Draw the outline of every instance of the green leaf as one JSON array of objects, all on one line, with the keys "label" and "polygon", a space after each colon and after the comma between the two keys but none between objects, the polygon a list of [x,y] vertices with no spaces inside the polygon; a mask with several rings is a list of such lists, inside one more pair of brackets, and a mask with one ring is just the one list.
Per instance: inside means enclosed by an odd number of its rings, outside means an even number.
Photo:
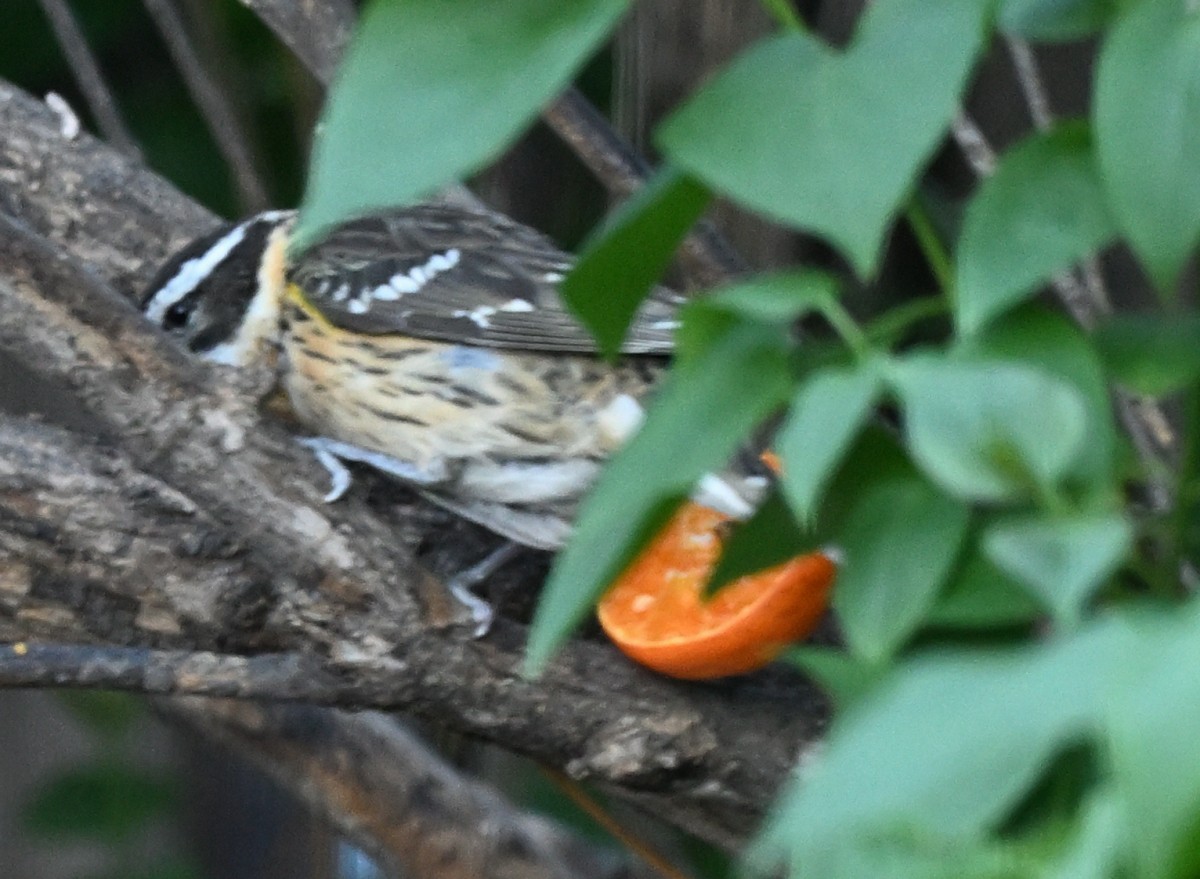
[{"label": "green leaf", "polygon": [[704,352],[711,342],[739,323],[751,323],[766,326],[789,327],[805,314],[821,311],[837,294],[837,284],[830,276],[817,272],[802,272],[761,275],[694,300],[684,310],[683,323],[676,335],[677,358],[686,362],[694,351]]},{"label": "green leaf", "polygon": [[1200,724],[1200,635],[1195,602],[1167,628],[1152,617],[1135,621],[1126,643],[1115,653],[1122,670],[1120,685],[1111,687],[1105,713],[1109,738],[1108,749],[1122,810],[1124,839],[1131,850],[1130,877],[1192,877],[1200,871],[1200,741],[1195,734]]},{"label": "green leaf", "polygon": [[863,492],[847,516],[836,542],[844,555],[834,593],[834,605],[852,653],[870,662],[878,662],[893,653],[922,622],[957,556],[969,524],[969,511],[963,504],[946,497],[918,476],[880,481]]},{"label": "green leaf", "polygon": [[1083,750],[1096,756],[1091,768],[1068,785],[1066,803],[1042,803],[1064,823],[1061,827],[1035,826],[1015,839],[1026,848],[1026,858],[984,876],[1032,876],[1071,879],[1117,876],[1171,879],[1196,876],[1200,863],[1200,694],[1200,603],[1194,599],[1186,606],[1150,610],[1129,607],[1085,623],[1076,632],[1008,651],[982,649],[928,655],[897,666],[893,674],[837,719],[820,755],[789,787],[754,847],[754,864],[762,870],[786,863],[799,875],[836,879],[915,874],[889,865],[925,860],[923,876],[963,876],[963,849],[994,849],[1012,842],[1013,822],[1040,793],[1061,787],[1062,756]]},{"label": "green leaf", "polygon": [[1082,39],[1101,29],[1118,11],[1120,0],[1002,0],[999,12],[999,26],[1004,32],[1032,40],[1049,41],[1066,41]]},{"label": "green leaf", "polygon": [[90,874],[86,879],[205,879],[200,866],[188,860],[168,860],[156,864],[144,865],[139,865],[131,871],[128,866],[123,866],[111,872],[106,872],[98,874]]},{"label": "green leaf", "polygon": [[1190,0],[1147,0],[1131,5],[1107,35],[1098,64],[1094,112],[1099,160],[1111,207],[1123,231],[1159,288],[1168,292],[1200,238],[1200,99],[1200,12]]},{"label": "green leaf", "polygon": [[1115,316],[1095,331],[1094,339],[1105,366],[1117,381],[1138,393],[1150,396],[1163,396],[1180,390],[1200,378],[1200,314],[1194,312],[1163,314],[1125,314]]},{"label": "green leaf", "polygon": [[58,699],[72,714],[75,718],[89,730],[111,741],[119,739],[128,732],[134,723],[145,715],[144,705],[130,694],[106,691],[62,691],[56,694]]},{"label": "green leaf", "polygon": [[776,448],[783,462],[782,482],[789,501],[802,520],[809,521],[813,518],[822,490],[850,445],[867,420],[882,389],[882,376],[873,361],[853,368],[830,368],[819,371],[808,377],[794,398],[789,415],[777,435]]},{"label": "green leaf", "polygon": [[936,4],[922,0],[881,0],[870,5],[848,50],[840,54],[807,35],[794,33],[760,42],[690,100],[659,131],[658,142],[675,163],[737,201],[791,225],[821,233],[841,247],[861,275],[873,275],[887,228],[924,162],[933,152],[957,109],[962,89],[986,37],[991,0],[955,0]]},{"label": "green leaf", "polygon": [[991,323],[984,332],[960,345],[955,352],[968,358],[997,359],[1017,361],[1035,367],[1071,384],[1080,395],[1086,407],[1085,441],[1073,465],[1067,472],[1067,479],[1080,481],[1085,487],[1093,490],[1096,501],[1104,510],[1119,492],[1115,468],[1116,449],[1118,441],[1107,380],[1096,352],[1084,332],[1061,312],[1032,304],[1020,308]]},{"label": "green leaf", "polygon": [[619,352],[624,336],[640,304],[669,265],[680,241],[709,204],[712,195],[700,183],[668,166],[661,171],[608,222],[602,232],[586,245],[575,267],[561,286],[562,296],[572,311],[592,333],[604,354],[611,358]]},{"label": "green leaf", "polygon": [[963,846],[982,839],[1033,785],[1058,751],[1088,731],[1097,713],[1098,694],[1119,664],[1112,652],[1119,639],[1114,626],[1104,626],[1053,644],[1004,653],[982,650],[917,659],[901,665],[836,724],[820,756],[789,789],[769,819],[752,855],[756,865],[765,868],[784,862],[822,879],[859,879],[866,875],[896,875],[890,871],[862,872],[862,864],[885,843],[895,858],[925,857],[925,876],[958,876]]},{"label": "green leaf", "polygon": [[1092,795],[1084,804],[1078,834],[1065,847],[1053,868],[1044,872],[1045,879],[1102,879],[1121,875],[1118,871],[1122,838],[1126,824],[1115,796],[1105,789]]},{"label": "green leaf", "polygon": [[723,548],[722,553],[705,589],[706,594],[710,595],[739,577],[765,570],[788,561],[798,555],[815,549],[813,537],[798,524],[778,488],[774,487],[752,517],[744,523],[737,526]]},{"label": "green leaf", "polygon": [[172,785],[161,777],[133,767],[109,763],[97,763],[62,772],[41,788],[23,810],[24,825],[30,832],[42,837],[57,839],[124,839],[139,831],[173,805],[175,798]]},{"label": "green leaf", "polygon": [[997,522],[988,528],[983,541],[984,549],[995,564],[1022,583],[1045,604],[1063,625],[1073,625],[1078,621],[1087,602],[1095,591],[1119,565],[1131,549],[1133,534],[1130,524],[1119,514],[1074,517],[1067,519],[1027,518]]},{"label": "green leaf", "polygon": [[1034,137],[1004,155],[994,175],[984,183],[969,206],[960,243],[956,303],[958,330],[966,336],[974,333],[995,316],[1032,295],[1047,278],[1100,248],[1116,234],[1115,224],[1108,213],[1086,126],[1070,123],[1049,134]]},{"label": "green leaf", "polygon": [[960,562],[950,574],[942,593],[927,615],[926,625],[953,628],[987,628],[1026,625],[1042,615],[1042,609],[1026,590],[995,566],[982,551],[973,535],[968,541],[967,549]]},{"label": "green leaf", "polygon": [[788,335],[783,327],[750,323],[729,329],[688,360],[677,363],[663,383],[639,433],[617,453],[582,506],[571,542],[557,557],[539,603],[531,629],[525,667],[531,675],[541,670],[554,650],[589,611],[600,593],[608,586],[706,472],[723,467],[741,441],[786,399],[791,387]]},{"label": "green leaf", "polygon": [[889,480],[912,478],[918,473],[892,432],[876,424],[869,423],[853,443],[825,492],[817,523],[817,535],[822,542],[831,544],[837,541],[847,518],[859,503],[862,495],[876,485]]},{"label": "green leaf", "polygon": [[292,245],[299,253],[331,226],[374,209],[408,203],[478,169],[517,137],[605,38],[626,8],[626,0],[477,0],[468,4],[452,0],[377,0],[363,16],[329,97],[314,146],[309,182]]},{"label": "green leaf", "polygon": [[972,500],[999,501],[1022,497],[1038,487],[1051,489],[1074,462],[1083,442],[1088,411],[1078,392],[1070,385],[1038,369],[1003,361],[962,362],[925,356],[898,363],[889,372],[903,404],[908,442],[912,455],[925,472],[952,494]]}]

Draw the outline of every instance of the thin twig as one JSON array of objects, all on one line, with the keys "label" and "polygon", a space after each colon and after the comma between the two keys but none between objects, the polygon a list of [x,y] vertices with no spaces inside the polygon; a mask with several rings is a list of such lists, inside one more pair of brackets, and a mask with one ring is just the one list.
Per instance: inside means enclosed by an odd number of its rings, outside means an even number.
[{"label": "thin twig", "polygon": [[196,103],[219,150],[232,171],[240,199],[247,210],[260,210],[268,206],[269,199],[248,139],[231,104],[195,51],[183,22],[171,0],[142,0],[155,23],[193,99]]},{"label": "thin twig", "polygon": [[997,159],[994,151],[981,130],[971,117],[964,111],[960,110],[953,121],[951,129],[953,138],[976,176],[981,179],[989,177],[995,170]]},{"label": "thin twig", "polygon": [[690,879],[689,874],[678,868],[654,849],[650,844],[614,818],[605,807],[590,796],[581,786],[559,771],[544,765],[539,765],[541,772],[574,804],[627,849],[641,859],[665,879]]},{"label": "thin twig", "polygon": [[569,88],[543,112],[543,119],[605,186],[616,195],[627,196],[638,190],[652,171],[651,166],[608,125],[607,121],[585,97],[574,88]]},{"label": "thin twig", "polygon": [[1053,124],[1054,118],[1048,94],[1041,79],[1034,54],[1028,43],[1021,39],[1009,36],[1005,41],[1034,127],[1039,131],[1048,131]]},{"label": "thin twig", "polygon": [[258,16],[300,60],[321,84],[328,86],[353,29],[355,20],[355,7],[352,0],[320,0],[316,2],[297,2],[293,0],[239,0]]},{"label": "thin twig", "polygon": [[96,60],[70,8],[64,0],[39,0],[44,14],[50,23],[58,43],[102,135],[115,147],[135,159],[141,160],[141,152],[133,136],[123,121],[115,100],[103,77]]},{"label": "thin twig", "polygon": [[[576,88],[567,90],[542,113],[543,120],[572,150],[610,192],[621,197],[628,197],[643,186],[652,170],[647,162],[618,135],[601,113]],[[692,280],[700,286],[709,287],[727,282],[747,272],[749,267],[718,231],[709,223],[701,221],[683,241],[680,252],[681,261]]]}]

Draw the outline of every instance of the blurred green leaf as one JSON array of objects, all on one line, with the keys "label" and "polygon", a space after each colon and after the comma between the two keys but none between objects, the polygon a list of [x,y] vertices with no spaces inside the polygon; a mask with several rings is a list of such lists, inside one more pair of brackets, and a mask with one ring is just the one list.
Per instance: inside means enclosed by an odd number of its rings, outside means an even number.
[{"label": "blurred green leaf", "polygon": [[608,34],[626,8],[626,0],[478,0],[469,4],[451,0],[377,0],[363,15],[326,104],[323,121],[315,141],[308,186],[292,244],[297,253],[316,241],[327,228],[370,210],[408,203],[476,170],[511,142],[559,91]]},{"label": "blurred green leaf", "polygon": [[668,166],[623,206],[596,237],[586,244],[578,262],[561,286],[562,296],[572,311],[591,332],[605,356],[614,357],[619,351],[626,332],[640,304],[669,265],[680,242],[709,204],[712,196],[700,183]]},{"label": "blurred green leaf", "polygon": [[1153,618],[1137,621],[1128,643],[1116,655],[1121,667],[1120,686],[1112,687],[1106,706],[1109,754],[1122,810],[1122,835],[1132,852],[1133,875],[1150,879],[1197,876],[1200,866],[1200,740],[1195,733],[1200,726],[1200,640],[1194,607],[1164,633]]},{"label": "blurred green leaf", "polygon": [[1122,875],[1119,861],[1124,819],[1115,797],[1108,791],[1102,789],[1091,796],[1084,804],[1077,834],[1065,845],[1057,862],[1043,873],[1045,879],[1105,879]]},{"label": "blurred green leaf", "polygon": [[1033,294],[1048,277],[1095,251],[1117,234],[1105,202],[1087,128],[1081,124],[1067,124],[1048,134],[1035,136],[1004,155],[994,175],[985,181],[968,207],[959,249],[956,308],[959,332],[967,336],[974,333],[995,316]]},{"label": "blurred green leaf", "polygon": [[206,879],[200,868],[197,864],[187,861],[166,861],[155,864],[134,868],[132,873],[128,867],[122,867],[114,871],[90,875],[87,879]]},{"label": "blurred green leaf", "polygon": [[1195,312],[1180,313],[1117,314],[1095,331],[1094,340],[1105,366],[1116,380],[1135,392],[1151,396],[1163,396],[1180,390],[1200,378],[1200,315]]},{"label": "blurred green leaf", "polygon": [[1049,41],[1065,41],[1081,39],[1099,30],[1117,13],[1121,0],[1002,0],[999,11],[999,26],[1004,32],[1032,40]]},{"label": "blurred green leaf", "polygon": [[1169,292],[1200,237],[1200,100],[1200,17],[1190,0],[1146,0],[1130,5],[1108,33],[1099,57],[1093,115],[1102,177],[1115,218],[1162,293]]},{"label": "blurred green leaf", "polygon": [[723,548],[722,553],[705,589],[706,594],[710,595],[741,576],[762,571],[788,561],[798,555],[816,549],[813,536],[799,525],[777,486],[774,486],[751,519],[737,526]]},{"label": "blurred green leaf", "polygon": [[1070,384],[1081,396],[1086,408],[1084,435],[1086,439],[1067,474],[1067,480],[1077,479],[1093,491],[1095,503],[1107,510],[1119,492],[1116,482],[1115,461],[1118,438],[1112,410],[1110,391],[1100,360],[1090,341],[1081,329],[1062,313],[1039,305],[1031,304],[1015,310],[994,321],[979,335],[959,345],[955,353],[970,359],[999,359],[1015,361],[1038,368]]},{"label": "blurred green leaf", "polygon": [[784,222],[824,234],[843,250],[861,275],[873,275],[886,229],[923,163],[935,149],[959,104],[960,94],[986,36],[991,0],[969,0],[932,4],[924,0],[881,0],[869,6],[849,48],[841,54],[807,35],[793,33],[759,42],[677,111],[659,131],[658,142],[673,161],[724,194]]},{"label": "blurred green leaf", "polygon": [[1007,361],[954,361],[927,355],[896,363],[889,375],[902,400],[909,448],[922,469],[952,494],[973,500],[998,501],[1025,496],[1039,486],[1049,490],[1071,466],[1082,445],[1088,412],[1079,394],[1072,386],[1038,369]]},{"label": "blurred green leaf", "polygon": [[869,423],[849,448],[824,494],[817,521],[817,536],[822,543],[833,545],[838,540],[847,518],[860,502],[861,496],[875,485],[891,480],[912,478],[917,472],[893,433],[879,425]]},{"label": "blurred green leaf", "polygon": [[937,595],[958,554],[970,521],[967,507],[947,497],[918,476],[876,482],[862,493],[844,521],[837,543],[843,555],[833,599],[846,640],[855,656],[877,663],[894,652],[920,624]]},{"label": "blurred green leaf", "polygon": [[[830,879],[860,879],[865,875],[889,875],[892,861],[924,860],[925,876],[961,876],[963,849],[977,844],[1032,785],[1057,751],[1089,730],[1102,681],[1120,667],[1113,651],[1118,633],[1109,626],[1054,644],[1005,653],[978,651],[921,658],[901,666],[836,725],[818,762],[783,796],[756,845],[754,862],[763,868],[781,862],[803,866],[803,874]],[[886,843],[890,844],[884,873],[862,873],[861,864]]]},{"label": "blurred green leaf", "polygon": [[1200,721],[1200,604],[1193,600],[1185,608],[1124,610],[1083,624],[1075,633],[1006,652],[982,650],[927,656],[905,663],[836,722],[822,755],[782,797],[755,849],[755,864],[763,868],[784,862],[823,879],[860,879],[863,865],[885,854],[884,869],[925,861],[925,876],[962,876],[963,851],[996,849],[1017,807],[1063,765],[1056,755],[1083,747],[1096,752],[1095,774],[1079,777],[1062,829],[1035,826],[1030,843],[1043,839],[1041,856],[986,875],[1091,878],[1095,876],[1191,877],[1200,866],[1200,739],[1194,734]]},{"label": "blurred green leaf", "polygon": [[59,774],[38,790],[22,812],[23,823],[30,832],[46,838],[69,839],[123,840],[139,831],[175,804],[173,784],[161,776],[135,767],[113,763],[97,763],[82,766]]},{"label": "blurred green leaf", "polygon": [[812,521],[822,490],[855,437],[869,416],[883,386],[882,375],[873,360],[850,368],[828,368],[809,375],[793,400],[789,415],[777,435],[776,447],[783,464],[782,482],[789,501],[803,521]]},{"label": "blurred green leaf", "polygon": [[90,731],[110,740],[116,739],[128,732],[131,726],[146,713],[143,704],[130,694],[106,691],[79,691],[60,691],[56,697],[72,714],[82,724]]},{"label": "blurred green leaf", "polygon": [[791,388],[788,335],[785,327],[750,323],[731,328],[686,361],[678,361],[660,388],[641,430],[613,459],[582,506],[570,544],[556,557],[531,627],[525,665],[527,674],[539,673],[559,644],[591,609],[597,598],[664,522],[704,473],[724,466],[740,442],[785,399]]},{"label": "blurred green leaf", "polygon": [[1132,528],[1122,515],[1110,514],[1057,519],[1030,517],[995,522],[988,528],[983,541],[984,550],[995,564],[1022,583],[1036,595],[1063,625],[1073,625],[1078,621],[1089,598],[1129,553],[1133,537]]},{"label": "blurred green leaf", "polygon": [[694,300],[685,308],[683,324],[676,335],[677,358],[686,361],[694,351],[704,352],[711,341],[742,322],[771,326],[789,327],[806,314],[822,311],[837,294],[837,283],[829,276],[818,272],[765,274],[735,284]]},{"label": "blurred green leaf", "polygon": [[1025,589],[996,567],[983,553],[973,534],[967,542],[967,549],[959,563],[948,577],[945,587],[926,617],[927,625],[954,628],[980,628],[1003,627],[1028,624],[1043,614],[1042,608]]}]

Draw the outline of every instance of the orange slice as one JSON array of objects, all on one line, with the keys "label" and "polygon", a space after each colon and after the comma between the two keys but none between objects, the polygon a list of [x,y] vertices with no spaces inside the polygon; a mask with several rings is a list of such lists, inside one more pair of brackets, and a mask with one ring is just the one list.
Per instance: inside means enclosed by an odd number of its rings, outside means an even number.
[{"label": "orange slice", "polygon": [[824,611],[836,572],[836,564],[820,552],[805,555],[730,583],[706,601],[701,595],[722,551],[721,527],[730,517],[688,501],[618,579],[598,604],[599,622],[608,635],[627,656],[660,673],[683,679],[707,679],[750,672],[768,664],[789,644],[811,633]]}]

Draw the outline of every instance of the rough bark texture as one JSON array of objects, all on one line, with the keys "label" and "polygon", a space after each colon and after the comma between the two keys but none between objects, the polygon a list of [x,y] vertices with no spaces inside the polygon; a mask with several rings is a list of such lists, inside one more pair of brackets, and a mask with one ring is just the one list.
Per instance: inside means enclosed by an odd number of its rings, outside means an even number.
[{"label": "rough bark texture", "polygon": [[232,377],[203,368],[169,349],[113,289],[131,296],[167,252],[214,220],[146,170],[85,136],[66,141],[52,112],[10,86],[0,85],[0,233],[0,347],[40,380],[66,390],[96,431],[86,438],[44,425],[9,423],[0,436],[0,635],[89,645],[152,648],[136,681],[128,670],[89,682],[165,692],[214,692],[244,695],[277,695],[345,706],[385,706],[412,710],[603,784],[713,841],[734,848],[750,833],[799,752],[820,735],[826,710],[814,688],[782,672],[714,686],[675,684],[631,667],[606,645],[575,641],[539,682],[523,681],[518,672],[523,630],[503,619],[489,638],[472,642],[434,576],[415,560],[415,549],[437,541],[438,515],[397,488],[359,489],[343,504],[321,504],[325,475],[255,403],[265,390],[263,376]]}]

